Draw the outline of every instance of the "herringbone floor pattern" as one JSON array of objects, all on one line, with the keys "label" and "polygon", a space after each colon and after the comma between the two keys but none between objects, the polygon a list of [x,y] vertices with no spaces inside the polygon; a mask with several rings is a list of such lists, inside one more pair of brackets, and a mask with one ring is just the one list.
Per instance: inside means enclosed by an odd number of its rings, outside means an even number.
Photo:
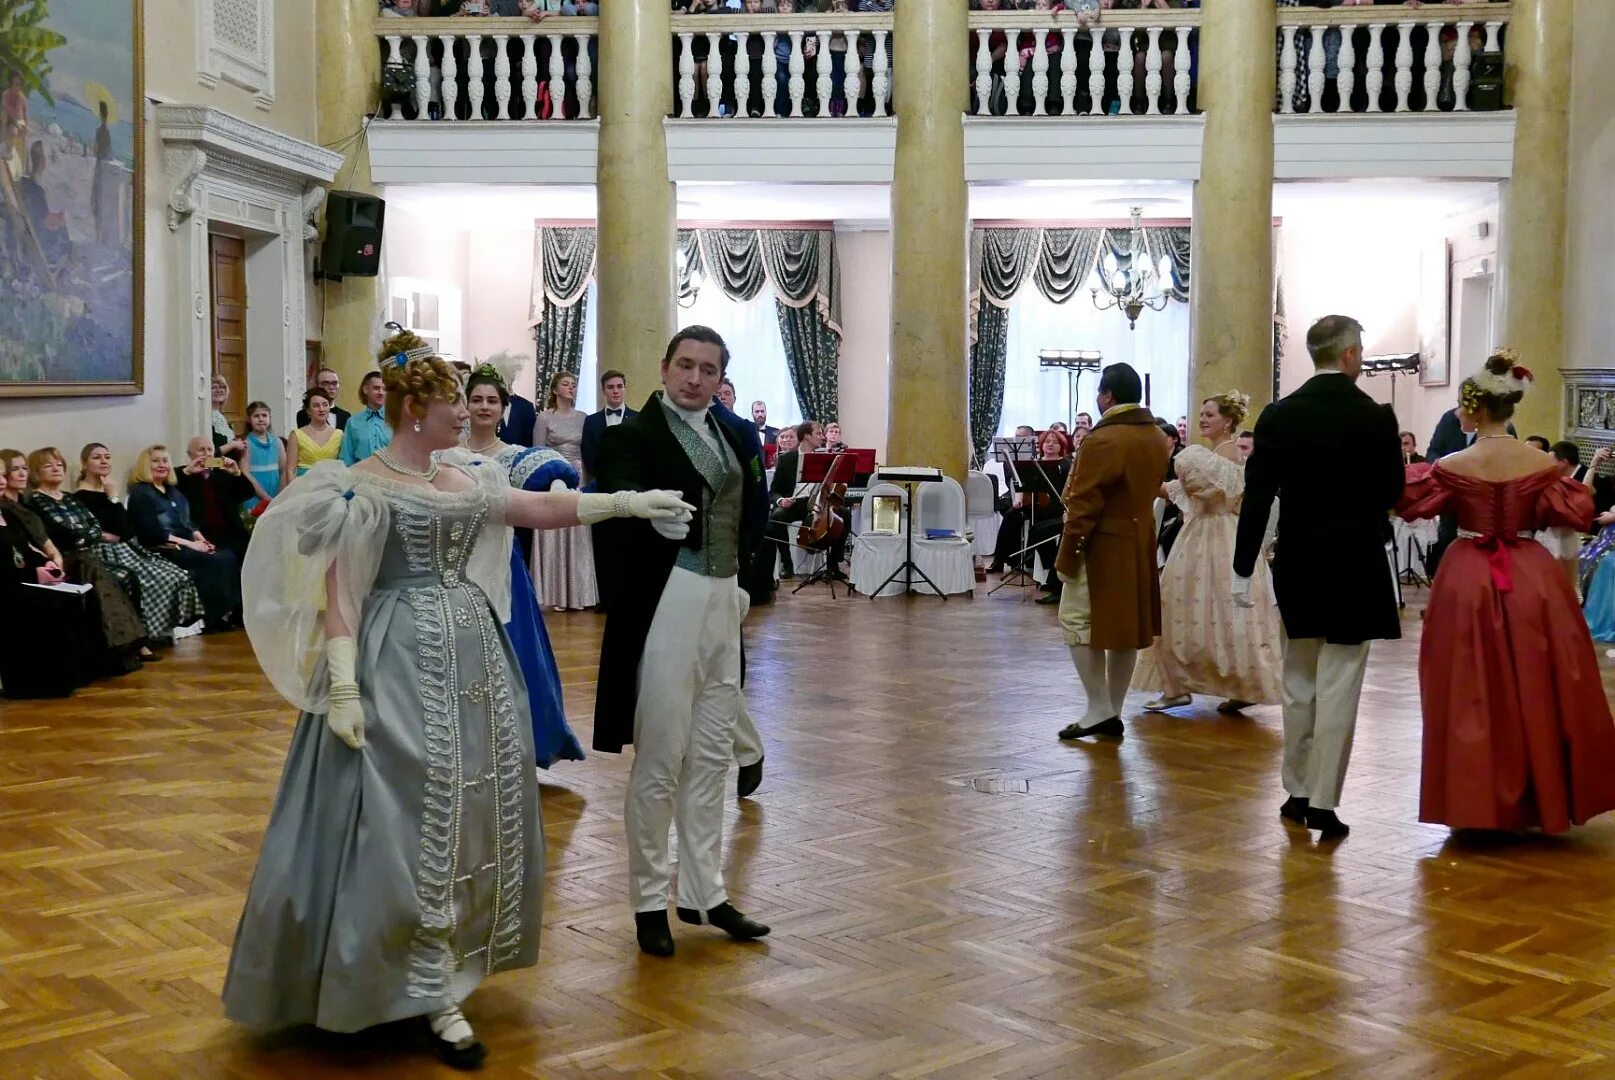
[{"label": "herringbone floor pattern", "polygon": [[[804,594],[758,612],[748,625],[752,707],[770,745],[760,796],[730,809],[729,883],[739,905],[774,925],[766,945],[737,946],[704,929],[677,928],[678,957],[660,962],[637,954],[627,907],[620,813],[627,761],[603,754],[552,770],[543,789],[550,852],[542,965],[489,980],[467,1009],[494,1054],[486,1074],[513,1077],[1370,1077],[1615,1076],[1615,821],[1563,836],[1458,840],[1415,821],[1419,732],[1415,669],[1418,632],[1374,652],[1344,813],[1354,834],[1328,851],[1279,826],[1277,709],[1228,720],[1203,709],[1134,720],[1123,743],[1066,747],[1053,739],[1080,693],[1050,611],[1011,599],[839,601]],[[344,1040],[300,1032],[258,1040],[222,1021],[217,1000],[228,949],[292,723],[239,636],[184,642],[165,663],[58,703],[0,705],[0,1078],[405,1078],[448,1075],[396,1030]],[[549,616],[576,724],[586,743],[599,620]]]}]

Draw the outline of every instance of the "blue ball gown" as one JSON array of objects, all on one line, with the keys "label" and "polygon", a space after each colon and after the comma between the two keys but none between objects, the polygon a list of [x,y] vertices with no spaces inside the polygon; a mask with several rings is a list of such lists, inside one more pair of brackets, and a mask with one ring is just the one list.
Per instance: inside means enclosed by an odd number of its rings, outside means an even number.
[{"label": "blue ball gown", "polygon": [[[536,763],[544,769],[559,760],[583,760],[585,752],[566,722],[564,699],[555,659],[539,608],[521,544],[511,545],[511,619],[506,628],[526,683],[531,712]],[[506,470],[511,486],[522,490],[546,492],[557,479],[571,488],[577,488],[580,479],[577,470],[555,451],[548,448],[506,445],[490,457]]]}]

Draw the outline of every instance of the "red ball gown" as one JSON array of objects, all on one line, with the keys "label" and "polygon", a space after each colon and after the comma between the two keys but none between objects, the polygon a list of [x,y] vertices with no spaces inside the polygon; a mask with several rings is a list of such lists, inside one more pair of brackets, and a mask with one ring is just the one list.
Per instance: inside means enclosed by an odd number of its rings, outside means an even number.
[{"label": "red ball gown", "polygon": [[1615,807],[1615,728],[1587,625],[1564,567],[1529,534],[1537,530],[1565,526],[1585,531],[1594,515],[1590,491],[1550,469],[1506,482],[1487,482],[1428,465],[1413,465],[1397,513],[1407,519],[1430,518],[1450,510],[1457,515],[1461,536],[1443,555],[1426,610],[1420,658],[1423,735],[1420,820],[1459,828],[1562,831]]}]

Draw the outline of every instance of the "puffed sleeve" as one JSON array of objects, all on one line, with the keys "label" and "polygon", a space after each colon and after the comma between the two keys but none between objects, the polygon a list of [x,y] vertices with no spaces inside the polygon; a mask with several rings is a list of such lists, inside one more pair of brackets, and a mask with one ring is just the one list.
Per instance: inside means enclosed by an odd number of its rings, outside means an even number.
[{"label": "puffed sleeve", "polygon": [[1537,516],[1541,528],[1565,527],[1579,533],[1586,533],[1591,527],[1594,515],[1594,501],[1592,493],[1586,486],[1567,477],[1561,477],[1546,487],[1538,497]]},{"label": "puffed sleeve", "polygon": [[[257,521],[242,569],[243,623],[262,670],[283,698],[302,711],[318,714],[328,710],[329,677],[325,660],[327,604],[336,604],[343,622],[358,635],[366,599],[371,591],[384,549],[390,518],[387,498],[365,475],[336,461],[324,461],[288,486]],[[335,566],[339,595],[326,597],[326,574]]]},{"label": "puffed sleeve", "polygon": [[1396,514],[1407,521],[1438,517],[1445,509],[1452,492],[1442,481],[1437,471],[1432,465],[1426,463],[1407,465],[1403,493],[1396,506]]},{"label": "puffed sleeve", "polygon": [[510,482],[512,486],[529,491],[547,492],[555,480],[562,480],[568,488],[576,489],[581,481],[578,471],[558,452],[543,445],[523,452],[511,467]]},{"label": "puffed sleeve", "polygon": [[1174,463],[1177,480],[1166,485],[1173,502],[1186,512],[1194,512],[1194,503],[1207,501],[1219,495],[1223,496],[1230,505],[1235,504],[1244,491],[1243,467],[1223,457],[1205,447],[1196,445],[1188,447],[1179,453]]}]

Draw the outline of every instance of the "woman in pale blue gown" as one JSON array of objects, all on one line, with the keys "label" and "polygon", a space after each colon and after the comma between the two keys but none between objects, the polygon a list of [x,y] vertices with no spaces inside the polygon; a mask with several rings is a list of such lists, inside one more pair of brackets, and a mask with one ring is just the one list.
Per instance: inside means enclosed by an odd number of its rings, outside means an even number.
[{"label": "woman in pale blue gown", "polygon": [[[554,657],[523,553],[532,543],[521,544],[523,530],[518,532],[511,559],[511,618],[506,627],[527,684],[537,765],[546,769],[557,760],[583,760],[584,751],[566,722],[564,698]],[[579,484],[578,471],[557,452],[546,447],[523,447],[502,442],[498,437],[498,426],[510,398],[502,376],[493,366],[484,363],[468,378],[465,391],[470,419],[467,448],[492,460],[504,469],[512,487],[529,491],[574,490]]]},{"label": "woman in pale blue gown", "polygon": [[419,1017],[440,1057],[456,1068],[477,1068],[486,1055],[459,1006],[487,975],[537,963],[545,854],[527,688],[508,633],[511,527],[567,528],[620,516],[687,521],[690,507],[667,491],[607,496],[513,491],[505,469],[455,448],[468,417],[456,372],[413,335],[403,332],[383,347],[388,417],[397,434],[391,446],[354,467],[322,461],[275,498],[255,529],[244,572],[246,629],[260,664],[276,691],[301,710],[235,939],[222,997],[231,1020],[263,1029],[307,1024],[342,1033]]}]

